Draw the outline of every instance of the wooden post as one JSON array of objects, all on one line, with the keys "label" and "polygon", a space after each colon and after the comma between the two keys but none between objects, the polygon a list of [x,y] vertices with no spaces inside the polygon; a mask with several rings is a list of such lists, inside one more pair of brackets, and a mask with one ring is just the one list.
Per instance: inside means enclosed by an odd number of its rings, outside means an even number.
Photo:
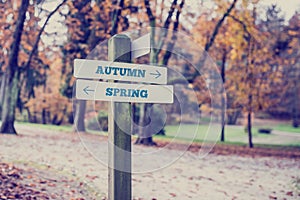
[{"label": "wooden post", "polygon": [[[109,116],[108,120],[109,126],[109,160],[108,189],[108,200],[132,200],[131,177],[131,130],[130,107],[130,103],[117,103],[109,102]],[[112,61],[127,62],[131,62],[131,41],[129,37],[125,35],[119,34],[114,36],[109,40],[108,45],[108,59]]]}]

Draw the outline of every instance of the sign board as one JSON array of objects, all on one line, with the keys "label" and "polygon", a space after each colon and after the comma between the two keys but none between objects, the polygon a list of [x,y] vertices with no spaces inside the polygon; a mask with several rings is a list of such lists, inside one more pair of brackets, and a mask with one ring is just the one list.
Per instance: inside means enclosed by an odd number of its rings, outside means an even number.
[{"label": "sign board", "polygon": [[75,59],[74,64],[74,77],[78,78],[93,79],[100,79],[113,80],[126,81],[141,82],[145,83],[166,84],[167,82],[167,67],[160,67],[148,65],[137,64],[123,63],[119,62],[103,61],[93,60],[79,59]]},{"label": "sign board", "polygon": [[119,83],[103,82],[87,80],[82,80],[80,79],[76,81],[76,98],[84,100],[97,100],[119,102],[128,102],[151,103],[173,103],[173,85],[151,85],[133,84]]},{"label": "sign board", "polygon": [[150,33],[149,33],[145,35],[133,41],[132,40],[131,47],[131,58],[137,58],[147,54],[150,53],[150,49],[151,45],[150,40]]}]

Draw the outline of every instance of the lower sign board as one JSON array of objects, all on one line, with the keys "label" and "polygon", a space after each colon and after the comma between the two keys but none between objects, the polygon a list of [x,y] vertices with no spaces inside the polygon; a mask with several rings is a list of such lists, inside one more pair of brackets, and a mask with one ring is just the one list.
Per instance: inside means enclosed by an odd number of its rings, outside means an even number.
[{"label": "lower sign board", "polygon": [[151,103],[173,103],[173,85],[154,85],[134,84],[116,83],[85,80],[80,79],[76,81],[76,98],[84,100],[97,100],[119,102],[130,102]]}]

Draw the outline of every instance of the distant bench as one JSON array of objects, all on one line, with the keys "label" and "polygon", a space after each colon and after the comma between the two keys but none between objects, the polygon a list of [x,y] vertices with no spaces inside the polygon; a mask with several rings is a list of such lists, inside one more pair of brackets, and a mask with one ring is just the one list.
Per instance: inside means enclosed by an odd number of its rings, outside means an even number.
[{"label": "distant bench", "polygon": [[260,133],[267,134],[271,134],[272,130],[273,129],[267,128],[259,128],[258,131]]}]

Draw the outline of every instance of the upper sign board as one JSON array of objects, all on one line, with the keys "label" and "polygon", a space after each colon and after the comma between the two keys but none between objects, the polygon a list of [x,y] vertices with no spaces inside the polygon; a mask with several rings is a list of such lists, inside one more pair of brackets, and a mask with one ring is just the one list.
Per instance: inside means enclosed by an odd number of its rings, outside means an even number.
[{"label": "upper sign board", "polygon": [[75,59],[74,64],[74,77],[78,78],[91,79],[102,79],[111,80],[128,81],[148,83],[163,84],[167,83],[167,67],[160,67],[148,65],[136,64],[125,63],[108,61],[88,60],[84,59]]},{"label": "upper sign board", "polygon": [[132,41],[131,46],[131,58],[137,58],[139,57],[147,54],[150,53],[150,49],[151,45],[150,40],[150,33],[149,33],[145,35],[136,39],[137,40]]},{"label": "upper sign board", "polygon": [[103,82],[87,80],[82,80],[80,79],[76,81],[76,98],[84,100],[97,100],[119,102],[129,102],[152,103],[173,103],[173,85],[151,85],[135,84],[119,83]]}]

